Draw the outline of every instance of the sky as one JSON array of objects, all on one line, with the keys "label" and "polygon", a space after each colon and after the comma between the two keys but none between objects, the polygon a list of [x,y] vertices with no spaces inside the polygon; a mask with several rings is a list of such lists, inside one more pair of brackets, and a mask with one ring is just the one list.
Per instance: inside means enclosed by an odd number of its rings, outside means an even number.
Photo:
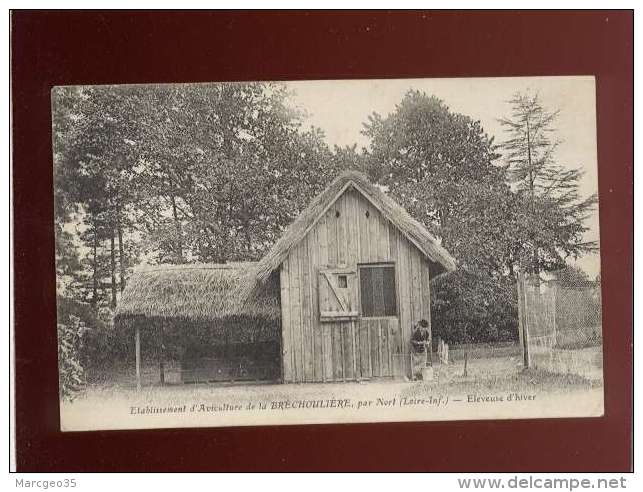
[{"label": "sky", "polygon": [[[287,82],[286,86],[293,92],[292,101],[306,111],[305,124],[320,127],[324,131],[328,144],[341,146],[357,144],[359,148],[367,146],[369,140],[360,133],[364,123],[371,112],[377,112],[384,116],[392,112],[408,90],[416,89],[438,97],[454,112],[462,113],[480,121],[486,132],[495,138],[496,143],[502,142],[506,136],[497,119],[510,113],[509,100],[515,92],[533,91],[539,94],[543,106],[549,111],[560,110],[559,115],[555,124],[558,138],[562,141],[557,150],[556,158],[559,164],[570,167],[581,168],[586,172],[579,186],[584,197],[598,191],[597,168],[595,82],[593,77],[508,77],[504,78],[462,78],[320,81]],[[571,263],[581,267],[593,278],[600,272],[600,262],[598,254],[591,254]],[[589,231],[585,235],[585,241],[599,240],[598,214],[598,208],[588,220]]]}]

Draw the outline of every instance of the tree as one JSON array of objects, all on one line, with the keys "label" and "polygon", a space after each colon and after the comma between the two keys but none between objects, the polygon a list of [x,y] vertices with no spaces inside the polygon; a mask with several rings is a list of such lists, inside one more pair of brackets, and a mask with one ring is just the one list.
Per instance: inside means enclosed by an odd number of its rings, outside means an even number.
[{"label": "tree", "polygon": [[[58,230],[61,242],[57,252],[61,271],[75,269],[68,283],[74,286],[75,296],[97,308],[108,304],[113,308],[140,250],[145,251],[146,260],[154,262],[220,262],[257,259],[272,245],[304,206],[333,178],[343,162],[330,151],[319,128],[302,129],[301,112],[290,105],[288,92],[278,83],[231,83],[227,84],[64,88],[54,91],[54,140]],[[77,244],[78,261],[62,256],[72,254]]]},{"label": "tree", "polygon": [[72,111],[73,101],[80,91],[69,88],[65,90],[57,90],[53,92],[52,116],[54,123],[53,133],[54,185],[54,218],[56,274],[57,291],[63,293],[67,291],[82,267],[79,249],[72,223],[78,210],[74,198],[72,184],[75,177],[68,174],[69,170],[67,167],[60,165],[61,155],[66,154],[66,137],[70,132],[74,116]]},{"label": "tree", "polygon": [[76,276],[81,269],[81,265],[80,256],[74,234],[65,228],[66,223],[55,220],[54,224],[55,230],[55,249],[56,277],[57,291],[64,294],[70,287]]},{"label": "tree", "polygon": [[521,237],[520,254],[524,268],[529,272],[537,275],[543,270],[547,271],[564,267],[566,258],[596,250],[596,243],[583,241],[587,228],[583,223],[598,202],[595,194],[585,198],[580,197],[579,181],[584,173],[579,169],[562,166],[556,162],[556,149],[560,143],[554,125],[559,113],[547,111],[541,103],[538,94],[516,93],[510,101],[512,114],[499,120],[510,136],[501,144],[509,171],[508,177],[517,194],[516,206],[520,208],[522,230],[517,229],[517,237]]},{"label": "tree", "polygon": [[[80,239],[86,241],[84,246],[92,252],[94,259],[91,263],[95,270],[91,275],[94,280],[92,303],[98,306],[97,291],[98,267],[99,263],[96,259],[104,239],[109,240],[110,256],[110,286],[112,307],[116,304],[117,290],[125,285],[127,258],[126,235],[131,226],[130,209],[133,201],[130,168],[135,159],[137,127],[135,123],[136,96],[140,88],[132,87],[121,88],[111,87],[84,87],[80,88],[57,88],[53,95],[54,168],[56,196],[60,197],[59,220],[63,222],[83,222],[93,230],[94,234],[80,234]],[[116,259],[118,246],[118,264]]]},{"label": "tree", "polygon": [[146,224],[146,237],[160,262],[208,261],[221,262],[244,259],[258,259],[309,200],[333,177],[336,168],[321,132],[316,129],[302,130],[299,111],[289,106],[287,91],[280,84],[264,83],[224,84],[159,87],[145,94],[140,126],[144,133],[141,146],[144,150],[139,164],[135,169],[135,179],[141,210],[141,223]]},{"label": "tree", "polygon": [[508,259],[506,230],[501,225],[511,211],[511,193],[505,182],[505,168],[493,164],[498,157],[492,138],[485,133],[479,122],[460,114],[454,113],[438,98],[416,91],[409,91],[391,114],[384,118],[376,113],[370,116],[363,133],[370,138],[370,150],[366,156],[369,175],[382,185],[417,219],[442,240],[443,245],[464,265],[496,271],[506,266]]},{"label": "tree", "polygon": [[506,168],[495,164],[499,156],[492,138],[487,135],[479,122],[453,112],[438,98],[416,91],[409,91],[388,117],[373,114],[365,125],[364,134],[370,137],[370,149],[366,157],[369,174],[378,182],[419,221],[425,224],[459,262],[458,270],[442,278],[433,292],[433,314],[435,333],[450,341],[464,342],[485,340],[493,341],[510,337],[507,330],[515,330],[516,322],[515,302],[510,295],[513,279],[510,275],[513,261],[514,238],[513,223],[519,222],[514,203],[516,198],[507,184]]},{"label": "tree", "polygon": [[369,174],[369,162],[367,159],[367,153],[364,149],[361,153],[357,149],[357,144],[350,146],[344,146],[342,147],[335,145],[333,149],[331,158],[334,162],[332,167],[335,169],[351,169]]}]

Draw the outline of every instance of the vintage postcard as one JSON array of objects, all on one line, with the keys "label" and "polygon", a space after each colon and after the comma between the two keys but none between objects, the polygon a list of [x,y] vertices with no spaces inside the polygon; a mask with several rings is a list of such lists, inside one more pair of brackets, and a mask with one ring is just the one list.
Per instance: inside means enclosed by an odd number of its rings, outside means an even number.
[{"label": "vintage postcard", "polygon": [[603,414],[602,336],[597,177],[595,79],[591,77],[543,77],[311,81],[55,87],[52,96],[59,370],[61,429],[65,431],[212,426],[496,419],[599,416]]}]

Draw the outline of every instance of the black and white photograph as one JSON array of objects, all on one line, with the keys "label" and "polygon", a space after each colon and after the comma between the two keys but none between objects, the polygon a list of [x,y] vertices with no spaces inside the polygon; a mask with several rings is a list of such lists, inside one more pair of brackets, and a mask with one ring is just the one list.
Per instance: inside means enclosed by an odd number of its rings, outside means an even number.
[{"label": "black and white photograph", "polygon": [[340,423],[589,417],[603,415],[603,363],[595,79],[590,76],[339,80],[56,86],[52,91],[58,358],[61,431]]}]

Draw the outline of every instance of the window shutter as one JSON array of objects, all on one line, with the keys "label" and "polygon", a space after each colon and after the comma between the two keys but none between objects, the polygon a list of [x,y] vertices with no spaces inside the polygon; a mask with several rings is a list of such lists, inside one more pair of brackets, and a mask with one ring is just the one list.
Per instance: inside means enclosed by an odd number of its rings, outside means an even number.
[{"label": "window shutter", "polygon": [[320,320],[329,322],[353,319],[358,317],[357,285],[357,272],[353,269],[320,269],[318,277],[318,283],[320,314]]}]

